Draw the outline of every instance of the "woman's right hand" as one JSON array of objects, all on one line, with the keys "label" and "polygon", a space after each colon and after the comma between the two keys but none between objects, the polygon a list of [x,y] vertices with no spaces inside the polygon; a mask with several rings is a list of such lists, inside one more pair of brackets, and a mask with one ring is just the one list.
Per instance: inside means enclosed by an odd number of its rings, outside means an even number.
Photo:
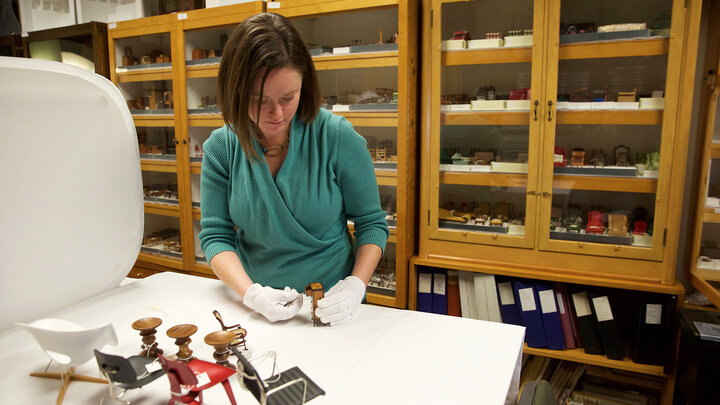
[{"label": "woman's right hand", "polygon": [[289,319],[295,316],[303,306],[303,297],[295,290],[287,287],[283,290],[276,289],[255,283],[247,289],[243,298],[244,304],[256,312],[260,313],[271,322],[275,322]]}]

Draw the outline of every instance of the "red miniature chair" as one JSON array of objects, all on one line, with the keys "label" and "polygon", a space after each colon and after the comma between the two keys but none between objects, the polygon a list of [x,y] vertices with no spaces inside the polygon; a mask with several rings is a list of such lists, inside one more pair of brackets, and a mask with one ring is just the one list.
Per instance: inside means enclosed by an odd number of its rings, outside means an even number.
[{"label": "red miniature chair", "polygon": [[216,364],[197,359],[193,359],[187,364],[181,361],[173,360],[168,359],[162,356],[158,356],[163,367],[170,381],[171,391],[171,398],[167,404],[172,405],[177,402],[188,404],[197,405],[202,404],[202,391],[215,385],[218,383],[222,383],[232,405],[237,405],[228,378],[235,374],[235,370]]},{"label": "red miniature chair", "polygon": [[593,210],[588,213],[588,223],[586,227],[586,233],[601,234],[605,231],[604,230],[602,218],[603,218],[602,212],[597,210]]},{"label": "red miniature chair", "polygon": [[635,220],[633,234],[638,235],[643,235],[647,233],[647,222],[642,220],[637,220],[636,222]]}]

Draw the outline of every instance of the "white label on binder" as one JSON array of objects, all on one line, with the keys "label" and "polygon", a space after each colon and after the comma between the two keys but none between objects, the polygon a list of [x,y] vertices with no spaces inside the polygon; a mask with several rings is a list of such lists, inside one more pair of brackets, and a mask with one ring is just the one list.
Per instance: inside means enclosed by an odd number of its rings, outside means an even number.
[{"label": "white label on binder", "polygon": [[536,311],[536,306],[534,296],[532,288],[527,288],[523,289],[518,289],[518,293],[521,305],[521,311]]},{"label": "white label on binder", "polygon": [[211,381],[207,373],[208,372],[201,372],[203,373],[196,374],[197,382],[197,387],[202,387],[206,385],[211,383]]},{"label": "white label on binder", "polygon": [[543,314],[548,313],[552,313],[557,312],[557,308],[555,302],[554,294],[552,290],[544,290],[538,292],[540,302],[541,310]]},{"label": "white label on binder", "polygon": [[500,297],[501,305],[514,305],[515,303],[512,288],[511,282],[498,283],[498,288]]},{"label": "white label on binder", "polygon": [[445,274],[435,273],[433,279],[433,292],[434,294],[445,295],[446,284],[445,283],[446,278]]},{"label": "white label on binder", "polygon": [[114,23],[109,23],[108,25],[108,29],[115,29],[116,27],[116,23],[112,22]]},{"label": "white label on binder", "polygon": [[576,316],[579,317],[591,315],[591,311],[587,297],[586,292],[579,292],[581,293],[576,293],[572,295],[572,297],[576,312]]},{"label": "white label on binder", "polygon": [[431,293],[432,291],[432,274],[424,273],[420,273],[419,275],[419,279],[418,292],[421,293]]},{"label": "white label on binder", "polygon": [[177,15],[177,19],[179,20],[183,20],[187,19],[187,13],[178,13]]},{"label": "white label on binder", "polygon": [[660,325],[662,322],[662,304],[646,304],[646,315],[645,324],[651,324]]},{"label": "white label on binder", "polygon": [[559,292],[556,296],[558,308],[560,314],[565,314],[565,310],[564,305],[562,299],[562,297],[560,293]]},{"label": "white label on binder", "polygon": [[715,213],[720,213],[720,208],[715,208]]},{"label": "white label on binder", "polygon": [[270,9],[279,9],[281,6],[281,2],[273,1],[271,1],[267,3],[267,8]]},{"label": "white label on binder", "polygon": [[593,303],[596,313],[598,322],[608,321],[613,320],[612,310],[611,309],[607,295],[599,297],[593,298]]}]

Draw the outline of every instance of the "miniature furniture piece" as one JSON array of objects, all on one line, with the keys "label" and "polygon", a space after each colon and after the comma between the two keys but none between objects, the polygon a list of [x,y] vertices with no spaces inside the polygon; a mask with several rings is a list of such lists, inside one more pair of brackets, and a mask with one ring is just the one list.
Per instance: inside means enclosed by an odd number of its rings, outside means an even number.
[{"label": "miniature furniture piece", "polygon": [[[149,371],[147,366],[158,360],[152,358],[140,355],[127,358],[121,356],[102,353],[96,349],[94,352],[99,368],[109,382],[109,396],[105,396],[101,401],[101,405],[106,398],[119,402],[131,403],[122,399],[122,397],[127,390],[138,388],[150,383],[165,374],[164,370],[158,364],[158,368],[153,371]],[[114,387],[120,388],[121,392],[117,393]]]},{"label": "miniature furniture piece", "polygon": [[189,347],[189,343],[191,342],[190,336],[197,332],[197,326],[190,324],[181,324],[171,327],[166,333],[168,337],[175,339],[175,343],[179,348],[179,349],[176,355],[177,360],[188,362],[194,359],[193,352]]},{"label": "miniature furniture piece", "polygon": [[225,325],[222,317],[217,310],[213,310],[213,314],[220,324],[222,330],[230,331],[235,334],[235,340],[232,341],[231,346],[234,347],[238,347],[242,346],[242,350],[247,350],[246,342],[245,338],[247,335],[246,329],[242,328],[240,324],[230,325]]},{"label": "miniature furniture piece", "polygon": [[154,358],[163,353],[163,350],[158,347],[158,343],[156,341],[155,335],[157,331],[156,328],[162,324],[162,320],[160,318],[152,317],[146,317],[133,322],[132,328],[139,331],[142,338],[142,350],[140,355],[148,357]]},{"label": "miniature furniture piece", "polygon": [[589,233],[601,234],[604,232],[603,219],[602,221],[603,216],[602,212],[595,210],[588,212],[588,220],[586,228],[586,232]]},{"label": "miniature furniture piece", "polygon": [[229,348],[235,339],[235,335],[233,332],[222,330],[224,331],[217,331],[207,334],[204,339],[205,343],[214,347],[215,350],[212,357],[215,359],[217,364],[230,368],[235,369],[235,366],[228,362],[228,357],[230,356],[230,352]]},{"label": "miniature furniture piece", "polygon": [[80,381],[106,384],[108,381],[99,378],[80,375],[74,373],[74,367],[87,363],[93,356],[93,349],[103,348],[107,345],[117,345],[117,338],[113,326],[109,323],[95,328],[87,329],[75,323],[59,319],[42,319],[29,324],[17,324],[32,335],[51,360],[49,363],[56,362],[63,367],[63,371],[59,373],[37,372],[30,373],[31,376],[38,377],[58,379],[62,380],[62,385],[56,401],[58,405],[62,403],[65,393],[71,381]]},{"label": "miniature furniture piece", "polygon": [[176,402],[201,405],[203,400],[203,390],[214,386],[219,383],[221,383],[226,392],[231,404],[236,405],[235,398],[229,381],[229,377],[235,374],[235,370],[216,364],[197,359],[194,359],[187,363],[180,361],[168,359],[162,356],[158,356],[160,361],[170,382],[171,398],[167,404],[172,405]]},{"label": "miniature furniture piece", "polygon": [[320,326],[324,325],[320,319],[315,313],[317,308],[317,302],[324,297],[324,288],[320,282],[314,282],[305,287],[305,295],[312,297],[312,308],[311,315],[312,313],[313,326]]},{"label": "miniature furniture piece", "polygon": [[[294,367],[277,375],[273,375],[265,382],[250,361],[234,348],[232,349],[238,359],[238,378],[241,386],[249,390],[261,405],[280,405],[303,404],[320,395],[325,395],[324,391],[305,375],[298,367]],[[273,360],[272,374],[274,374],[276,363],[276,352],[265,352],[257,358],[271,356]]]}]

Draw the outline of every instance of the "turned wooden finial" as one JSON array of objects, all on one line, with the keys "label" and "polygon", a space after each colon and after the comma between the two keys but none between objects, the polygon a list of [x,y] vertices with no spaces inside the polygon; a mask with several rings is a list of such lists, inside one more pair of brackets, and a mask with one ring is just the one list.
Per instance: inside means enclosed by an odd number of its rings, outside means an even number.
[{"label": "turned wooden finial", "polygon": [[157,331],[156,328],[162,324],[162,320],[160,318],[152,317],[146,317],[135,321],[132,325],[132,328],[139,331],[142,338],[142,350],[140,354],[142,356],[154,358],[163,353],[162,349],[158,348],[155,335]]},{"label": "turned wooden finial", "polygon": [[175,339],[175,344],[180,348],[176,356],[177,360],[188,362],[194,358],[192,350],[188,347],[191,341],[190,336],[197,332],[197,326],[190,324],[181,324],[172,327],[167,332],[168,337]]},{"label": "turned wooden finial", "polygon": [[230,355],[230,350],[229,348],[232,341],[235,340],[235,333],[223,330],[221,331],[215,331],[210,333],[205,336],[204,340],[206,344],[213,346],[215,350],[213,356],[217,364],[234,369],[237,368],[227,360]]}]

